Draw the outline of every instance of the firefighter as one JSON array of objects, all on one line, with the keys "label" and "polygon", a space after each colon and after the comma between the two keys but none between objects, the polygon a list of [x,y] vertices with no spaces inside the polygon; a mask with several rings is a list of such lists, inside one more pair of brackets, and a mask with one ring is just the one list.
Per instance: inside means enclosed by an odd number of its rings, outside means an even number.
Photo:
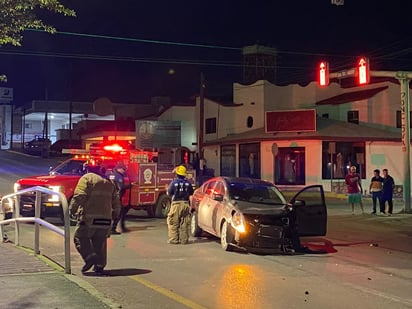
[{"label": "firefighter", "polygon": [[94,266],[95,273],[101,275],[107,263],[107,239],[110,235],[113,218],[118,218],[120,211],[120,200],[116,189],[113,183],[105,177],[105,169],[99,165],[93,166],[85,165],[85,173],[79,180],[69,207],[70,215],[77,217],[77,224],[74,236],[74,244],[83,259],[85,263],[81,270],[83,274],[89,270]]},{"label": "firefighter", "polygon": [[113,181],[116,186],[119,196],[121,205],[120,218],[113,220],[111,234],[121,234],[117,230],[117,226],[120,220],[120,226],[122,232],[129,232],[125,225],[126,216],[130,208],[130,205],[122,205],[122,198],[126,191],[126,190],[131,188],[131,184],[125,184],[126,171],[126,167],[122,161],[118,162],[109,175],[109,179]]},{"label": "firefighter", "polygon": [[187,244],[189,239],[190,213],[189,197],[193,194],[193,188],[191,183],[186,178],[187,175],[185,166],[181,165],[175,168],[175,172],[177,177],[171,182],[168,188],[167,193],[171,198],[172,201],[170,210],[167,217],[168,231],[168,244]]}]

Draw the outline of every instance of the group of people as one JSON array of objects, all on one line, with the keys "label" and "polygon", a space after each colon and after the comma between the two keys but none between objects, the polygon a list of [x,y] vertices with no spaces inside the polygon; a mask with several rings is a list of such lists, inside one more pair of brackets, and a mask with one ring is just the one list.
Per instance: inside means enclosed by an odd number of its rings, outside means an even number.
[{"label": "group of people", "polygon": [[[372,214],[391,215],[393,211],[393,191],[395,187],[395,183],[393,177],[389,175],[388,171],[385,167],[382,171],[384,177],[380,176],[380,170],[376,168],[373,172],[374,174],[371,179],[369,187],[369,192],[372,197]],[[349,172],[345,177],[345,182],[347,186],[348,197],[348,201],[351,206],[352,214],[354,214],[354,204],[359,204],[363,215],[364,213],[364,209],[362,201],[362,195],[363,191],[361,181],[361,177],[359,173],[357,173],[355,166],[350,166]],[[377,208],[377,204],[379,204],[379,211]]]},{"label": "group of people", "polygon": [[[104,275],[104,269],[107,263],[107,238],[114,234],[121,234],[116,230],[119,223],[122,232],[128,231],[125,225],[126,214],[130,208],[126,205],[122,205],[122,197],[131,184],[125,184],[126,167],[120,161],[113,169],[111,173],[107,174],[105,168],[99,164],[92,165],[84,164],[84,174],[79,180],[69,206],[70,215],[77,218],[77,225],[74,234],[74,245],[85,263],[81,270],[83,274],[92,268],[96,275]],[[186,167],[182,165],[175,168],[176,178],[170,184],[167,191],[172,201],[170,210],[167,217],[168,231],[168,244],[187,244],[189,240],[190,214],[189,198],[193,193],[193,186],[186,178],[187,174]]]}]

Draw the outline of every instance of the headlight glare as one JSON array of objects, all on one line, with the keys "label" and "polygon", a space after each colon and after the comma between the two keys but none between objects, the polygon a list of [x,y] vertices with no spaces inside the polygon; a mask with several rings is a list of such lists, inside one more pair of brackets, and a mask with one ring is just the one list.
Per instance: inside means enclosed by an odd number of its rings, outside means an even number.
[{"label": "headlight glare", "polygon": [[[48,199],[49,202],[58,202],[59,200],[59,195],[55,194],[51,195],[50,195]],[[61,186],[49,186],[49,189],[55,192],[61,192],[63,191],[63,187]]]},{"label": "headlight glare", "polygon": [[239,233],[243,233],[246,231],[244,223],[245,222],[243,217],[240,213],[236,213],[232,216],[232,220],[231,223],[232,227],[236,229]]}]

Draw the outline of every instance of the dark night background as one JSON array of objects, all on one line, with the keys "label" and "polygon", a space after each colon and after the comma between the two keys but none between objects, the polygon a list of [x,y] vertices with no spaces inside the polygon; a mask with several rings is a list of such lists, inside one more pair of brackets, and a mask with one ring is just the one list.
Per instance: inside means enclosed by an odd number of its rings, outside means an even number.
[{"label": "dark night background", "polygon": [[[175,101],[191,98],[199,92],[200,74],[204,73],[206,81],[206,96],[231,96],[233,82],[242,82],[242,46],[258,44],[278,49],[277,84],[297,83],[304,84],[315,79],[317,62],[321,59],[328,59],[332,71],[353,67],[358,55],[369,56],[371,69],[412,71],[412,30],[408,22],[412,9],[412,2],[399,0],[385,1],[357,0],[346,0],[344,6],[331,5],[330,0],[262,1],[201,1],[69,0],[61,2],[78,13],[76,18],[66,17],[45,12],[39,13],[45,20],[55,26],[60,33],[53,35],[36,31],[24,31],[23,47],[0,46],[0,73],[8,75],[8,81],[0,86],[14,88],[15,105],[20,105],[36,99],[45,99],[47,90],[47,99],[89,101],[105,96],[118,103],[148,103],[151,96],[171,96]],[[107,37],[97,39],[94,35]],[[174,69],[174,74],[169,74],[170,69]],[[71,35],[65,32],[83,34]]]}]

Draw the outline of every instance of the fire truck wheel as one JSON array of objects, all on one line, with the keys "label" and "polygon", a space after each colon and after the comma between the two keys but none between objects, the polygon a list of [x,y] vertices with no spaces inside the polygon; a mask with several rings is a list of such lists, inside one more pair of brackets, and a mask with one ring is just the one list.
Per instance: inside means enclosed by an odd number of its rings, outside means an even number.
[{"label": "fire truck wheel", "polygon": [[147,213],[149,218],[151,218],[155,217],[155,209],[153,209],[157,206],[155,205],[149,205],[147,208]]},{"label": "fire truck wheel", "polygon": [[155,213],[155,217],[160,218],[166,218],[169,211],[170,210],[171,202],[170,198],[166,195],[160,195],[156,204]]},{"label": "fire truck wheel", "polygon": [[190,232],[191,236],[194,237],[200,237],[202,233],[202,229],[199,227],[198,222],[198,216],[197,212],[193,212],[191,217]]}]

